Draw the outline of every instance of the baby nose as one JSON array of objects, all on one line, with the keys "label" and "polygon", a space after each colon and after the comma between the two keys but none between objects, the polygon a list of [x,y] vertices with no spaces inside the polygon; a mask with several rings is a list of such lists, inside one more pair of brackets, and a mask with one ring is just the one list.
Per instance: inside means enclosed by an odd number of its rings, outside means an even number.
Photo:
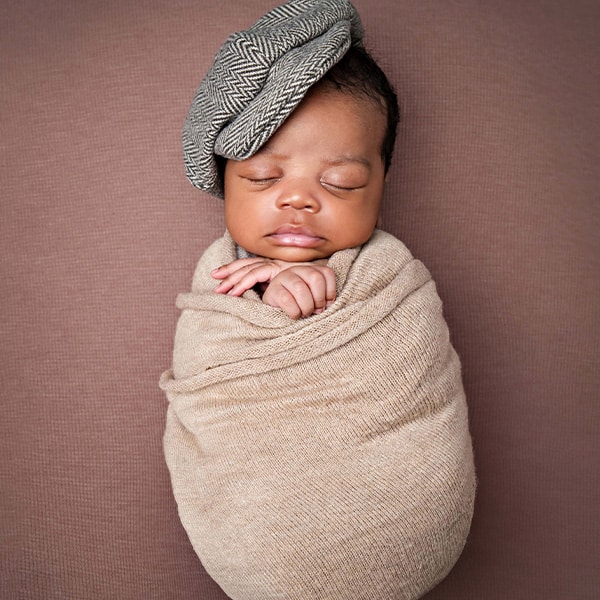
[{"label": "baby nose", "polygon": [[309,184],[291,183],[283,189],[277,200],[278,208],[282,209],[291,208],[298,210],[305,210],[311,212],[317,212],[320,208],[320,204],[314,190],[312,190]]}]

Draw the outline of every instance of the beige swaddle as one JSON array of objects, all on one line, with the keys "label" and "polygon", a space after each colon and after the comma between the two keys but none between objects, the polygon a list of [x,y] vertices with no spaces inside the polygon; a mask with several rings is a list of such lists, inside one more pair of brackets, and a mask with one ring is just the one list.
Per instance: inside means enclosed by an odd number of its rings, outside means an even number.
[{"label": "beige swaddle", "polygon": [[164,442],[165,454],[182,522],[204,567],[228,595],[235,600],[301,599],[348,599],[395,600],[418,598],[447,575],[463,549],[471,521],[475,489],[475,474],[459,360],[452,347],[435,286],[426,268],[393,236],[378,230],[364,247],[337,252],[328,260],[337,277],[338,299],[324,313],[294,322],[282,311],[264,304],[253,290],[238,298],[215,293],[211,269],[236,259],[234,242],[226,235],[207,249],[196,269],[191,293],[180,295],[178,305],[182,310],[176,333],[173,366],[160,381],[170,400]]}]

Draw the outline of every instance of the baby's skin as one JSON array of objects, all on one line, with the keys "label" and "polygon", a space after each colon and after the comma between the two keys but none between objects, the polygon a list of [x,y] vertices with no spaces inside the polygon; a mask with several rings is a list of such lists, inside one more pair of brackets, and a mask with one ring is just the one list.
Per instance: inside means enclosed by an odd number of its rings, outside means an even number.
[{"label": "baby's skin", "polygon": [[334,271],[326,265],[326,260],[302,263],[291,263],[281,260],[257,257],[237,260],[213,270],[211,276],[220,281],[214,292],[236,296],[240,296],[246,291],[256,286],[261,294],[263,302],[271,306],[282,309],[290,318],[295,319],[321,313],[332,304],[336,296],[336,283]]}]

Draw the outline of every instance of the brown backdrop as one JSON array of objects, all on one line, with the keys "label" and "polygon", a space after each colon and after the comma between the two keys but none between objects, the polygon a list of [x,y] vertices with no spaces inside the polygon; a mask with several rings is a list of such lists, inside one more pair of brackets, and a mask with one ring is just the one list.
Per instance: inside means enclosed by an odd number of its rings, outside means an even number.
[{"label": "brown backdrop", "polygon": [[[9,0],[0,6],[0,262],[1,268],[0,595],[6,599],[136,598],[221,600],[224,596],[201,569],[178,520],[160,445],[167,403],[156,382],[169,363],[175,320],[174,296],[188,287],[195,262],[207,243],[222,232],[221,203],[197,192],[184,178],[180,146],[181,124],[196,87],[221,42],[231,31],[246,27],[275,3],[264,0],[126,0],[53,2]],[[395,82],[404,106],[404,118],[383,212],[383,226],[400,237],[430,268],[438,283],[455,344],[463,360],[479,478],[476,512],[469,542],[453,573],[426,598],[433,600],[592,600],[600,589],[599,375],[599,276],[600,4],[594,0],[504,0],[500,2],[429,0],[355,0],[366,27],[368,45]]]}]

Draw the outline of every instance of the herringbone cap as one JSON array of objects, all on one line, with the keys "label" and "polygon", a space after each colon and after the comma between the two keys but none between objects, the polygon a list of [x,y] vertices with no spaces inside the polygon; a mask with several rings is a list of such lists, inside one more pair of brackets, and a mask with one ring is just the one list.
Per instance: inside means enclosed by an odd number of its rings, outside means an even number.
[{"label": "herringbone cap", "polygon": [[359,15],[348,0],[291,0],[266,14],[247,30],[232,34],[219,50],[210,69],[198,88],[183,127],[183,149],[186,174],[194,186],[215,196],[223,198],[223,185],[214,155],[237,160],[249,158],[268,140],[299,103],[310,87],[344,56],[350,46],[362,44],[363,30]]}]

